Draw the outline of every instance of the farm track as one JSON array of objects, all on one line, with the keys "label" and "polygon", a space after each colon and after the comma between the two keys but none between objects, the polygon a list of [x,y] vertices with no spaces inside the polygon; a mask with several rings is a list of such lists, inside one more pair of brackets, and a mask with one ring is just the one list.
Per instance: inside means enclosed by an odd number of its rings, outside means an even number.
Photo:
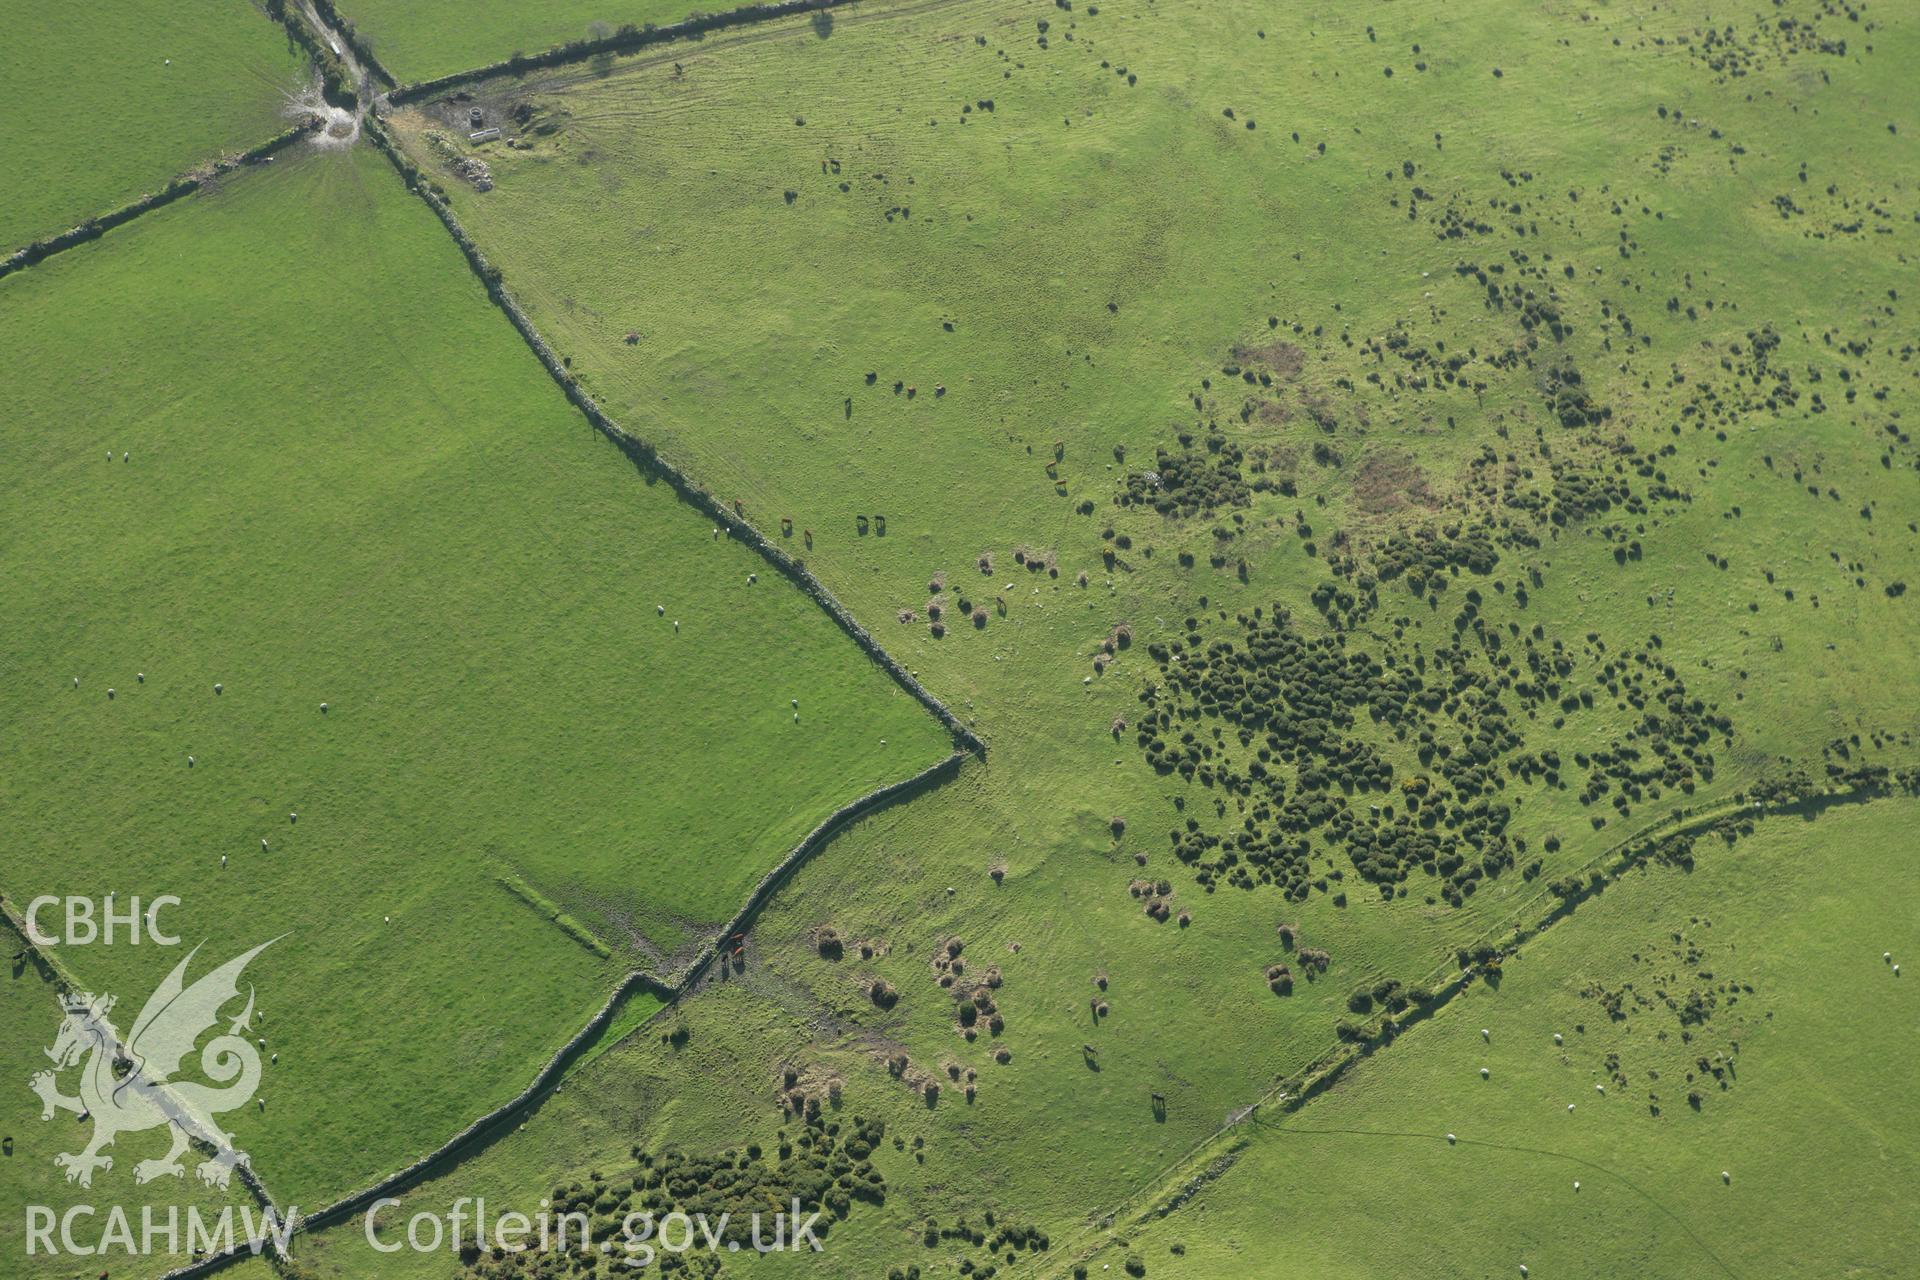
[{"label": "farm track", "polygon": [[[1281,1080],[1252,1103],[1234,1111],[1228,1121],[1144,1180],[1132,1196],[1092,1215],[1063,1248],[1059,1243],[1045,1255],[1026,1255],[1003,1268],[1006,1273],[1057,1276],[1096,1251],[1120,1222],[1138,1223],[1177,1209],[1186,1197],[1175,1187],[1194,1187],[1211,1180],[1204,1171],[1211,1161],[1231,1154],[1234,1131],[1244,1125],[1282,1132],[1291,1129],[1263,1118],[1262,1111],[1273,1107],[1283,1116],[1295,1114],[1336,1085],[1351,1070],[1437,1014],[1470,986],[1482,967],[1478,963],[1450,973],[1444,964],[1428,976],[1441,979],[1431,1002],[1356,1045],[1336,1041],[1319,1058]],[[1562,898],[1545,889],[1525,901],[1479,937],[1478,945],[1493,947],[1501,957],[1511,956],[1613,884],[1627,871],[1644,864],[1643,853],[1661,838],[1705,832],[1724,820],[1745,814],[1757,818],[1816,814],[1828,808],[1899,797],[1902,792],[1884,787],[1835,789],[1805,798],[1771,804],[1736,799],[1719,802],[1699,811],[1661,819],[1620,840],[1573,871],[1576,877],[1590,877],[1576,894]],[[1673,1219],[1729,1277],[1736,1274],[1685,1223]],[[1596,1164],[1590,1166],[1623,1182],[1644,1199],[1651,1199],[1623,1176]],[[1554,903],[1529,926],[1513,923],[1534,913],[1550,898]],[[1590,1163],[1563,1153],[1513,1147],[1541,1155]],[[1388,1136],[1431,1138],[1429,1134],[1384,1134]]]}]

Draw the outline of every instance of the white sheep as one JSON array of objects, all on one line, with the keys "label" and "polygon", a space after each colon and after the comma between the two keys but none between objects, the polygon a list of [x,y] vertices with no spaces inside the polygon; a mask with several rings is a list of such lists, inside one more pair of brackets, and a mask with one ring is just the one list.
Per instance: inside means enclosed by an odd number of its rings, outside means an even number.
[{"label": "white sheep", "polygon": [[266,838],[262,838],[260,843],[263,851],[268,851],[269,845]]},{"label": "white sheep", "polygon": [[1490,1030],[1486,1028],[1481,1028],[1481,1034],[1484,1042],[1490,1042]]},{"label": "white sheep", "polygon": [[1556,1046],[1563,1044],[1563,1038],[1561,1034],[1556,1032],[1553,1036],[1553,1041]]},{"label": "white sheep", "polygon": [[1456,1135],[1452,1133],[1448,1133],[1446,1136],[1446,1141],[1451,1145],[1456,1144],[1457,1140]]},{"label": "white sheep", "polygon": [[1480,1075],[1482,1079],[1486,1079],[1490,1077],[1490,1070],[1483,1066],[1480,1070]]},{"label": "white sheep", "polygon": [[657,614],[663,617],[665,613],[664,604],[656,604]]}]

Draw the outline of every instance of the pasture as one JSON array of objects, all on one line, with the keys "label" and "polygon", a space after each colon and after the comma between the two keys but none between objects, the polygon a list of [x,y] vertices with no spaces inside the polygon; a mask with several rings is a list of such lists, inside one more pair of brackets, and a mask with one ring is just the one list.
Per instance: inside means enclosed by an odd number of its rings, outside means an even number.
[{"label": "pasture", "polygon": [[[1179,1186],[1141,1196],[1102,1250],[1085,1260],[1093,1274],[1137,1255],[1151,1277],[1432,1274],[1650,1276],[1897,1274],[1908,1251],[1907,1188],[1920,1173],[1919,1121],[1910,1092],[1892,1087],[1909,1049],[1910,981],[1891,966],[1920,940],[1906,852],[1914,802],[1906,798],[1763,823],[1754,836],[1704,854],[1691,874],[1659,867],[1626,877],[1504,965],[1497,989],[1483,983],[1299,1112],[1269,1111],[1187,1170],[1212,1173],[1174,1213],[1151,1216]],[[1048,1274],[1071,1273],[1064,1251]]]},{"label": "pasture", "polygon": [[[240,1129],[284,1200],[310,1206],[409,1161],[521,1087],[634,967],[668,974],[737,909],[753,885],[832,809],[944,756],[947,735],[809,600],[631,465],[573,413],[460,264],[456,249],[375,152],[301,151],[4,282],[0,340],[21,359],[3,563],[27,602],[8,626],[7,894],[18,904],[41,894],[180,896],[179,933],[228,953],[286,934],[255,966],[279,1066]],[[81,979],[136,1000],[173,962],[165,952],[124,946],[68,953]]]},{"label": "pasture", "polygon": [[293,124],[282,113],[310,78],[304,58],[291,49],[285,31],[243,0],[221,0],[190,6],[132,0],[111,9],[7,0],[0,10],[6,37],[0,47],[0,171],[6,175],[6,195],[0,199],[0,256],[161,189],[174,178],[229,153],[246,150]]},{"label": "pasture", "polygon": [[[795,1050],[726,1035],[740,1004],[814,1020],[802,1071],[844,1080],[848,1109],[918,1118],[930,1171],[888,1169],[890,1229],[856,1205],[837,1266],[904,1266],[898,1237],[989,1208],[1056,1233],[1151,1184],[1230,1114],[1331,1049],[1357,989],[1431,987],[1459,970],[1454,957],[1539,916],[1639,833],[1797,775],[1912,762],[1910,574],[1915,546],[1910,365],[1889,333],[1906,303],[1884,290],[1915,231],[1909,121],[1889,87],[1912,25],[1877,25],[1836,54],[1742,25],[1740,75],[1691,39],[1701,13],[1624,12],[1594,23],[1473,6],[1275,19],[1247,6],[1118,3],[1087,10],[1014,2],[842,15],[826,41],[801,23],[473,89],[516,141],[481,148],[493,186],[478,192],[446,168],[458,121],[430,102],[394,124],[554,347],[611,414],[807,553],[810,566],[992,744],[955,784],[849,834],[774,899],[713,1022],[693,998],[678,1016],[735,1077],[771,1082]],[[1377,667],[1330,748],[1295,749],[1315,691],[1277,666],[1263,694],[1288,713],[1260,722],[1188,660],[1257,645],[1330,644]],[[627,1143],[663,1136],[717,1150],[743,1136],[728,1115],[676,1099],[655,1125],[501,1155],[489,1171],[613,1165]],[[950,937],[1000,972],[1005,1033],[968,1041],[932,965]],[[1333,807],[1330,821],[1263,796],[1255,761]],[[1275,934],[1282,922],[1332,963],[1309,980]],[[1431,680],[1445,672],[1433,701],[1381,702],[1379,683]],[[819,953],[825,930],[887,944],[870,959]],[[567,1106],[584,1115],[623,1086],[588,1074]],[[1180,844],[1253,836],[1258,864]],[[1350,771],[1362,758],[1390,768],[1385,789]],[[979,1073],[972,1100],[946,1068]]]},{"label": "pasture", "polygon": [[697,12],[717,12],[733,6],[724,2],[702,6],[691,0],[617,0],[612,5],[591,0],[540,0],[536,3],[518,3],[513,0],[476,0],[471,4],[418,3],[407,0],[336,0],[336,9],[367,44],[381,64],[402,83],[421,81],[501,61],[516,53],[535,54],[562,43],[609,36],[624,27],[666,26]]},{"label": "pasture", "polygon": [[[1736,16],[1692,0],[1580,12],[1415,0],[1374,12],[1216,0],[866,4],[481,82],[380,114],[575,383],[616,422],[803,563],[990,748],[940,786],[865,818],[807,860],[677,1001],[632,1000],[523,1122],[409,1192],[387,1221],[483,1194],[495,1209],[582,1204],[602,1239],[627,1209],[741,1208],[803,1195],[832,1221],[826,1254],[724,1258],[725,1275],[1016,1275],[1817,1274],[1897,1268],[1916,1128],[1899,1092],[1903,948],[1915,940],[1900,834],[1920,785],[1916,365],[1906,278],[1920,226],[1911,15],[1807,0]],[[402,1165],[520,1087],[630,968],[677,972],[788,849],[838,804],[944,757],[948,736],[801,594],[598,436],[555,389],[394,167],[364,148],[289,155],[0,285],[0,339],[26,372],[0,566],[33,603],[9,632],[0,714],[23,728],[0,779],[9,899],[100,883],[182,894],[196,939],[287,937],[258,962],[269,1038],[286,1058],[242,1131],[282,1202],[315,1203]],[[666,14],[358,4],[344,10],[404,82]],[[518,1280],[564,1263],[369,1251],[360,1220],[301,1239],[294,1266],[321,1275]],[[68,957],[92,983],[150,987],[161,958],[128,950]],[[1349,1054],[1335,1087],[1292,1110],[1275,1096]]]}]

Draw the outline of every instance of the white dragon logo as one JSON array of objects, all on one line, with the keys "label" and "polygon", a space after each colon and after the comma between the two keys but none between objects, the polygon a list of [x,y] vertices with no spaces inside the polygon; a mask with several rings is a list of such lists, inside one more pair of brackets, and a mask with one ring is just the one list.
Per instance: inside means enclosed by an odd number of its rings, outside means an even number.
[{"label": "white dragon logo", "polygon": [[[241,970],[272,941],[250,950],[187,986],[184,975],[198,947],[177,965],[148,1000],[124,1043],[108,1017],[117,1002],[111,995],[71,994],[61,1000],[65,1017],[55,1044],[45,1051],[56,1069],[38,1072],[29,1083],[43,1103],[43,1122],[62,1109],[94,1122],[93,1137],[83,1151],[54,1156],[69,1181],[90,1188],[94,1171],[112,1169],[112,1157],[101,1154],[120,1134],[167,1126],[173,1145],[163,1158],[140,1161],[135,1167],[135,1182],[143,1184],[163,1176],[184,1176],[181,1157],[195,1140],[214,1150],[213,1156],[196,1167],[198,1179],[211,1187],[226,1187],[234,1167],[249,1161],[211,1117],[246,1105],[261,1082],[261,1056],[246,1036],[255,1006],[250,986],[245,1009],[200,1053],[201,1068],[220,1088],[172,1078],[203,1033],[218,1022],[221,1007],[238,996]],[[60,1094],[56,1074],[83,1062],[75,1098]]]}]

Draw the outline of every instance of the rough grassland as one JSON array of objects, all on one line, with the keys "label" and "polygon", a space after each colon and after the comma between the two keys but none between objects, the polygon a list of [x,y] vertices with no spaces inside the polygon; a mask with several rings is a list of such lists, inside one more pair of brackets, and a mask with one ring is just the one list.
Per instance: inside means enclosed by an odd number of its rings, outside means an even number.
[{"label": "rough grassland", "polygon": [[340,0],[336,8],[367,41],[384,68],[403,83],[426,80],[502,60],[515,53],[536,53],[554,45],[613,32],[623,26],[667,25],[697,12],[718,12],[735,6],[723,0],[557,0],[478,0],[464,5],[441,0]]},{"label": "rough grassland", "polygon": [[[1645,1277],[1903,1275],[1915,1245],[1909,1188],[1920,1175],[1920,1113],[1911,1090],[1895,1087],[1911,1051],[1913,983],[1881,958],[1910,956],[1920,941],[1910,834],[1915,802],[1898,800],[1762,824],[1755,836],[1705,856],[1691,875],[1658,868],[1628,877],[1512,960],[1497,990],[1482,984],[1305,1110],[1252,1125],[1232,1168],[1169,1217],[1115,1227],[1132,1242],[1097,1254],[1091,1271],[1137,1253],[1153,1277],[1457,1275],[1592,1275]],[[1691,994],[1731,983],[1742,989],[1699,1022],[1682,1021]],[[1621,1019],[1611,1017],[1600,998],[1629,984]],[[1624,1086],[1606,1068],[1617,1054]],[[1725,1077],[1699,1070],[1704,1057]]]},{"label": "rough grassland", "polygon": [[[16,903],[40,894],[180,895],[176,931],[222,955],[285,933],[254,973],[278,1063],[238,1131],[282,1201],[311,1206],[416,1157],[519,1088],[632,966],[669,963],[730,914],[761,875],[835,806],[944,755],[946,735],[808,600],[641,475],[568,408],[469,276],[442,230],[370,148],[346,155],[300,152],[0,285],[0,343],[17,361],[0,571],[15,588],[5,640],[2,884]],[[176,957],[127,945],[69,953],[79,976],[134,1003]]]},{"label": "rough grassland", "polygon": [[245,150],[288,126],[281,114],[287,98],[308,79],[304,57],[289,49],[285,32],[244,0],[210,0],[184,5],[155,0],[122,0],[110,7],[4,0],[0,7],[0,118],[0,171],[6,178],[0,201],[0,253],[68,228],[165,185],[168,180],[222,154]]},{"label": "rough grassland", "polygon": [[[1911,1097],[1894,1089],[1909,1023],[1904,983],[1880,957],[1920,946],[1903,839],[1914,801],[1894,800],[1767,822],[1734,846],[1711,840],[1692,873],[1661,867],[1633,873],[1508,962],[1497,989],[1482,983],[1297,1114],[1272,1111],[1186,1168],[1181,1179],[1127,1197],[1112,1234],[1064,1223],[1039,1274],[1064,1274],[1092,1248],[1091,1273],[1119,1274],[1129,1252],[1143,1257],[1152,1276],[1488,1274],[1645,1275],[1895,1275],[1912,1244],[1902,1188],[1920,1172]],[[650,1034],[627,1042],[481,1161],[419,1189],[384,1222],[481,1194],[493,1204],[529,1202],[557,1182],[627,1167],[626,1145],[703,1150],[776,1140],[768,1082],[742,1072],[742,1061],[800,1064],[807,1082],[847,1071],[844,1114],[885,1114],[890,1134],[927,1141],[925,1165],[885,1146],[874,1157],[894,1196],[925,1206],[982,1147],[1019,1160],[991,1131],[1001,1087],[990,1079],[976,1107],[949,1098],[931,1113],[903,1091],[861,1082],[857,1040],[824,1060],[795,1021],[792,997],[750,982],[712,991],[686,1007],[687,1044],[676,1050]],[[911,1261],[941,1275],[953,1250],[922,1247],[916,1217],[857,1208],[819,1259],[753,1258],[753,1274],[876,1274]],[[325,1275],[369,1276],[373,1260],[356,1225],[307,1242],[299,1257]],[[382,1276],[440,1276],[445,1257],[379,1259]],[[1083,1086],[1055,1105],[1087,1118],[1102,1082],[1079,1065]],[[1730,983],[1704,1022],[1681,1022],[1690,994]],[[1033,1201],[971,1182],[970,1212]],[[1078,1160],[1099,1148],[1084,1122],[1067,1137]],[[1612,1020],[1602,1000],[1629,982],[1625,1019]],[[1213,1170],[1168,1218],[1156,1212],[1206,1169]],[[1134,1127],[1141,1155],[1164,1151],[1164,1140]],[[1726,1071],[1724,1088],[1693,1061],[1701,1056]],[[1611,1053],[1630,1082],[1622,1087],[1608,1071]]]},{"label": "rough grassland", "polygon": [[[809,564],[993,744],[956,784],[855,831],[773,901],[730,992],[686,1005],[697,1077],[754,1081],[770,1114],[783,1061],[844,1080],[849,1112],[886,1111],[930,1143],[925,1167],[880,1153],[893,1193],[884,1211],[855,1206],[822,1273],[875,1273],[917,1259],[920,1223],[991,1209],[1056,1234],[1136,1192],[1237,1109],[1329,1048],[1355,988],[1457,974],[1455,953],[1545,912],[1559,882],[1680,806],[1710,807],[1789,771],[1914,762],[1915,612],[1914,372],[1902,280],[1916,233],[1912,98],[1898,88],[1917,28],[1893,9],[1857,25],[1808,2],[1709,47],[1706,6],[1616,8],[1596,17],[1478,5],[1401,4],[1388,15],[1227,4],[989,0],[904,16],[844,14],[827,42],[799,24],[476,90],[496,114],[527,105],[526,150],[485,147],[495,189],[462,186],[425,138],[457,122],[430,105],[396,123],[545,334],[612,414],[774,532],[812,530]],[[1177,640],[1196,655],[1257,606],[1365,653],[1493,635],[1514,671],[1565,655],[1575,706],[1502,693],[1524,747],[1578,761],[1641,736],[1647,709],[1712,708],[1711,776],[1584,795],[1581,763],[1550,783],[1500,763],[1490,784],[1524,853],[1455,907],[1422,871],[1379,894],[1330,835],[1313,834],[1308,896],[1198,884],[1167,844],[1190,821],[1227,836],[1255,817],[1247,797],[1143,762],[1130,725],[1170,673],[1148,650]],[[616,1168],[632,1141],[720,1151],[773,1125],[595,1073],[570,1086],[564,1133],[533,1124],[474,1171],[531,1199],[565,1169]],[[1113,499],[1184,433],[1196,449],[1256,451],[1295,485],[1185,518]],[[1395,535],[1515,518],[1539,538],[1425,596],[1371,574]],[[965,1042],[929,962],[950,935],[1003,974],[1004,1036]],[[1264,983],[1284,920],[1334,957],[1329,975],[1278,999]],[[898,1052],[929,1076],[953,1062],[981,1073],[972,1105],[950,1088],[930,1112],[884,1066]],[[1530,525],[1524,502],[1564,502],[1560,479],[1628,483],[1635,500]],[[1499,268],[1568,323],[1552,337],[1515,294],[1494,305],[1464,264]],[[1437,766],[1364,712],[1353,729],[1410,780]],[[1548,390],[1569,369],[1611,416],[1568,426]],[[1327,584],[1378,598],[1361,622],[1324,626],[1314,592]],[[1128,880],[1164,877],[1188,927],[1148,919]],[[887,943],[871,963],[820,957],[816,930]],[[1242,754],[1216,718],[1191,725],[1214,756]],[[1687,695],[1654,697],[1634,672],[1669,668]],[[1844,53],[1779,44],[1814,20]],[[1123,622],[1134,640],[1096,675],[1097,646]],[[1243,350],[1283,342],[1255,386]],[[1358,555],[1371,587],[1329,572],[1337,554]],[[1439,377],[1440,357],[1472,353],[1462,382]],[[876,975],[901,992],[889,1011],[866,997]],[[985,608],[984,628],[955,619],[961,597]],[[1780,340],[1770,372],[1753,364],[1769,330]],[[930,598],[948,610],[944,637],[927,626]]]}]

